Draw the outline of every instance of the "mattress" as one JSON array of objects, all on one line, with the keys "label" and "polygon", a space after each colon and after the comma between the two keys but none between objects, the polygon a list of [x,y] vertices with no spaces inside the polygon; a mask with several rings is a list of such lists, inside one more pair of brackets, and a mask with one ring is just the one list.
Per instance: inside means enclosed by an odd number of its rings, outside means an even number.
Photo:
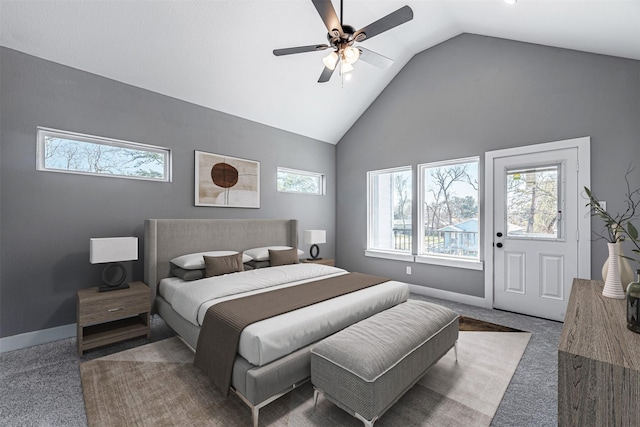
[{"label": "mattress", "polygon": [[[363,319],[407,300],[409,294],[408,285],[402,282],[389,281],[381,284],[255,323],[244,329],[240,338],[238,353],[254,366],[262,366],[305,346],[317,341]],[[343,274],[347,271],[338,268],[308,263],[266,268],[188,282],[175,278],[167,278],[160,282],[160,293],[172,306],[176,312],[195,325],[200,326],[207,309],[216,303],[257,293]]]}]

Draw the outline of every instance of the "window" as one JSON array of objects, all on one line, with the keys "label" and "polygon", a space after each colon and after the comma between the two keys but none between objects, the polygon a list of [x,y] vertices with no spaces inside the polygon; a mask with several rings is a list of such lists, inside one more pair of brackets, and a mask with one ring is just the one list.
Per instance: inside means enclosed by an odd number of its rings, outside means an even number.
[{"label": "window", "polygon": [[420,202],[418,236],[420,236],[416,261],[421,262],[475,269],[481,269],[482,265],[479,261],[479,212],[478,171],[479,159],[476,157],[418,165]]},{"label": "window", "polygon": [[322,195],[324,194],[325,182],[323,174],[278,167],[277,170],[277,191],[282,192],[308,194]]},{"label": "window", "polygon": [[506,171],[506,210],[507,214],[505,227],[508,238],[516,238],[558,240],[562,238],[562,229],[559,215],[562,211],[561,198],[559,192],[559,182],[561,182],[561,164],[554,164],[527,169],[510,169]]},{"label": "window", "polygon": [[[394,258],[413,261],[412,250],[412,168],[408,166],[397,168],[367,172],[368,188],[368,223],[367,256],[377,256],[374,252],[384,252],[383,258]],[[390,256],[390,253],[397,253],[399,257]]]},{"label": "window", "polygon": [[150,180],[166,182],[170,182],[171,166],[171,153],[169,149],[147,145],[57,130],[38,128],[37,135],[37,170],[112,177]]}]

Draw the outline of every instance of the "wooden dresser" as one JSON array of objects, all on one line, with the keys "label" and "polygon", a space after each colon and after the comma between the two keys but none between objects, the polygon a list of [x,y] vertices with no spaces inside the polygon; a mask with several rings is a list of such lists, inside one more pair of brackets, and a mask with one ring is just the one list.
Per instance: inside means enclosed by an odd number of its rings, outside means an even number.
[{"label": "wooden dresser", "polygon": [[626,328],[626,301],[602,297],[603,282],[580,279],[574,280],[558,351],[558,426],[640,426],[640,335],[631,331]]}]

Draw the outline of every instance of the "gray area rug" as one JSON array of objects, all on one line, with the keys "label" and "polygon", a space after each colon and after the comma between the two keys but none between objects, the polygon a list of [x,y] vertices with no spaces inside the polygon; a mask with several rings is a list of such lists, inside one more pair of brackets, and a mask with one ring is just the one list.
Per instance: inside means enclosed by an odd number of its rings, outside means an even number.
[{"label": "gray area rug", "polygon": [[[244,426],[251,425],[250,410],[234,395],[225,398],[193,364],[193,354],[177,337],[163,340],[80,364],[82,385],[89,426],[133,425],[138,426],[177,425]],[[376,422],[376,426],[489,426],[532,334],[524,332],[466,332],[460,332],[458,359],[457,363],[451,350],[408,392],[385,414]],[[307,383],[260,410],[260,424],[267,426],[361,426],[360,422],[321,397],[315,411],[313,407],[313,393],[311,384]]]}]

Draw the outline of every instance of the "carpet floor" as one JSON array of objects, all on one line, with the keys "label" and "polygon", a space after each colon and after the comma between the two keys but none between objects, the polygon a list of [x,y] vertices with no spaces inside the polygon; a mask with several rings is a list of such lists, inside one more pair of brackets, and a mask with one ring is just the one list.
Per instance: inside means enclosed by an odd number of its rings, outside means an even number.
[{"label": "carpet floor", "polygon": [[[199,425],[204,426],[251,425],[250,411],[235,395],[225,398],[193,364],[193,354],[177,337],[165,340],[83,363],[80,368],[88,422],[90,427],[115,426]],[[458,362],[451,351],[429,370],[427,374],[377,422],[375,426],[489,426],[530,338],[531,333],[475,332],[460,332]],[[266,426],[358,426],[362,423],[341,410],[326,399],[320,398],[317,408],[313,409],[313,392],[311,384],[307,383],[260,410],[260,424]],[[494,348],[502,349],[497,355]]]}]

